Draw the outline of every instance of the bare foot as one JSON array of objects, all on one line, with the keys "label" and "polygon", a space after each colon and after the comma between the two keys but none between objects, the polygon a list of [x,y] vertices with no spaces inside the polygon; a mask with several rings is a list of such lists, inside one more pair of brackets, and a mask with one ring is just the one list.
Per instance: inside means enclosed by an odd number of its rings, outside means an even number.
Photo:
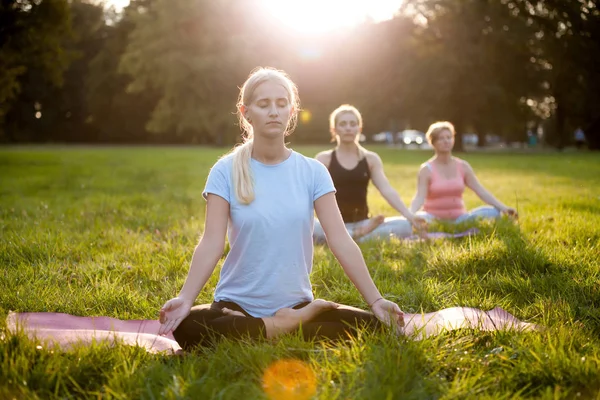
[{"label": "bare foot", "polygon": [[245,316],[242,312],[229,309],[225,307],[221,309],[222,313],[229,316],[238,316],[245,317]]},{"label": "bare foot", "polygon": [[352,235],[354,239],[358,239],[370,233],[374,230],[385,221],[385,217],[382,215],[378,215],[378,216],[371,218],[365,223],[360,226],[353,229],[353,235]]},{"label": "bare foot", "polygon": [[296,320],[300,323],[301,322],[306,322],[312,319],[322,312],[328,310],[338,308],[338,304],[333,302],[328,301],[321,299],[316,299],[306,306],[300,309],[284,308],[279,310],[275,313],[275,317]]},{"label": "bare foot", "polygon": [[338,304],[320,299],[317,299],[306,306],[300,309],[284,308],[277,311],[273,317],[263,318],[267,332],[267,338],[271,338],[276,337],[282,334],[291,332],[298,328],[301,324],[309,321],[321,313],[325,311],[338,308]]}]

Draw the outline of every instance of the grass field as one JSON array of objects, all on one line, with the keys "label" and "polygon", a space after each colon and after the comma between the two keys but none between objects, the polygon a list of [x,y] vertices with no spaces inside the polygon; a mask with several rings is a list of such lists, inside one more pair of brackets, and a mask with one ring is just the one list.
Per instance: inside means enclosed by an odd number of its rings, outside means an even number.
[{"label": "grass field", "polygon": [[[266,398],[260,383],[265,369],[278,359],[299,359],[315,372],[318,399],[538,398],[551,399],[600,398],[600,157],[596,154],[503,154],[469,153],[462,156],[471,163],[483,184],[508,205],[519,208],[520,221],[479,225],[485,234],[471,238],[430,243],[370,243],[361,245],[370,270],[382,293],[410,312],[427,312],[458,305],[489,309],[499,305],[520,318],[547,326],[546,331],[533,333],[456,331],[418,342],[367,333],[356,342],[334,346],[303,342],[293,335],[272,343],[222,343],[214,349],[201,349],[181,357],[153,356],[138,348],[94,346],[63,353],[40,347],[21,336],[9,336],[0,321],[0,399],[43,398],[243,399]],[[162,147],[86,148],[0,148],[0,320],[12,311],[55,311],[89,316],[104,315],[125,319],[154,319],[164,301],[176,295],[182,284],[195,243],[202,232],[205,205],[201,194],[208,170],[224,149]],[[319,246],[315,253],[313,283],[316,296],[360,307],[367,307],[328,250]],[[389,178],[407,203],[415,193],[417,168],[431,153],[379,148]],[[372,211],[394,216],[393,211],[373,189],[368,196]],[[197,302],[209,302],[219,274],[214,274]],[[471,192],[465,197],[469,208],[481,204]],[[320,148],[300,147],[299,152],[313,156]]]}]

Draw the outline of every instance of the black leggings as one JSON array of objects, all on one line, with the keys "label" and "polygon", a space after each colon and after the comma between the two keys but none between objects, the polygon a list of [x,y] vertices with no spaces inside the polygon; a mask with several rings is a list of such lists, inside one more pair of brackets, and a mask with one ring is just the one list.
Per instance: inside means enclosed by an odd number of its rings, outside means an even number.
[{"label": "black leggings", "polygon": [[[223,301],[192,307],[190,314],[180,324],[173,333],[175,339],[183,349],[190,349],[198,345],[205,346],[213,345],[219,338],[240,339],[244,338],[251,339],[265,338],[266,329],[262,319],[251,316],[236,303]],[[363,328],[372,329],[381,329],[382,325],[373,314],[366,311],[360,311],[344,309],[333,309],[322,312],[309,322],[301,324],[302,333],[305,340],[338,340],[356,336],[358,330]],[[221,309],[226,307],[231,310],[242,312],[245,316],[236,316],[224,315]],[[304,302],[292,308],[301,309],[310,303]]]}]

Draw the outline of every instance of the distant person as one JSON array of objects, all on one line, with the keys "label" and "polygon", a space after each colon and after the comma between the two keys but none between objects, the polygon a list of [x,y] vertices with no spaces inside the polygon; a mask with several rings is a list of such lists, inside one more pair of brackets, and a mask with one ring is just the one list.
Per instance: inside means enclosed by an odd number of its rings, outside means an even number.
[{"label": "distant person", "polygon": [[[410,210],[430,222],[436,220],[451,221],[457,223],[482,218],[498,218],[501,214],[506,214],[512,217],[517,217],[517,210],[507,206],[493,196],[478,180],[471,166],[465,160],[452,156],[452,151],[455,141],[455,128],[450,122],[436,122],[430,126],[426,134],[426,138],[435,151],[435,155],[421,166],[418,176],[418,183],[417,192],[411,204]],[[463,195],[466,186],[475,192],[481,200],[489,205],[483,206],[467,211],[464,204]]]},{"label": "distant person", "polygon": [[[330,132],[332,140],[336,145],[334,149],[321,152],[314,157],[328,168],[336,189],[336,200],[346,227],[351,236],[356,240],[384,239],[392,237],[403,238],[413,235],[413,228],[422,233],[426,228],[426,223],[423,218],[415,216],[406,206],[395,189],[391,185],[385,174],[382,161],[378,154],[367,150],[359,144],[359,137],[361,133],[363,120],[361,114],[353,105],[342,105],[333,111],[330,116]],[[385,218],[383,214],[370,218],[367,200],[367,190],[370,180],[392,208],[400,213],[403,217],[398,216]],[[318,219],[315,223],[314,238],[317,243],[325,243],[325,234]]]},{"label": "distant person", "polygon": [[574,135],[574,137],[577,149],[581,150],[584,146],[586,140],[584,131],[579,127],[575,130]]},{"label": "distant person", "polygon": [[394,135],[392,132],[388,131],[387,133],[386,131],[386,139],[388,146],[393,146],[395,143],[394,139]]},{"label": "distant person", "polygon": [[528,145],[531,149],[532,148],[536,147],[538,138],[536,134],[533,131],[529,130],[527,132],[528,141]]}]

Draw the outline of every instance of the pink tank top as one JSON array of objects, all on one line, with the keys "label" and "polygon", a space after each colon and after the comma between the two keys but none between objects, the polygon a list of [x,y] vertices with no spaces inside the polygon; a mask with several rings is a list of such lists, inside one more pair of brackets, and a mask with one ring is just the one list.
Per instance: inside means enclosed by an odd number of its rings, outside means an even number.
[{"label": "pink tank top", "polygon": [[453,220],[466,212],[463,199],[463,193],[465,188],[464,173],[461,160],[455,159],[457,168],[457,173],[455,177],[447,179],[440,175],[434,162],[428,162],[427,164],[431,171],[429,186],[423,209],[437,218]]}]

